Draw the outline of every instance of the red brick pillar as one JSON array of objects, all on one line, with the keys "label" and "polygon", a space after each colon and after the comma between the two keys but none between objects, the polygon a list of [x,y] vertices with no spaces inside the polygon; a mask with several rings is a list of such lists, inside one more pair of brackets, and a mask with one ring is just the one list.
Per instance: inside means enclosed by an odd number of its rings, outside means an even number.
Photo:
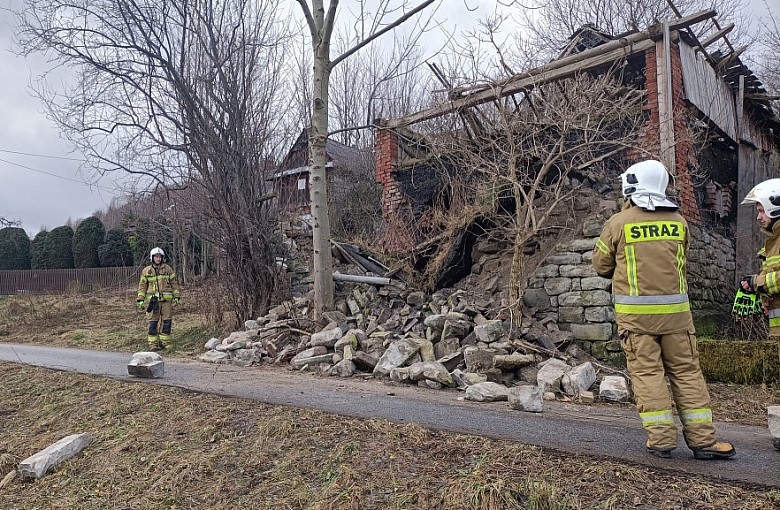
[{"label": "red brick pillar", "polygon": [[376,182],[380,184],[382,190],[381,195],[383,214],[386,224],[386,230],[380,242],[385,249],[395,253],[405,253],[414,246],[409,227],[410,218],[403,206],[403,194],[398,182],[394,179],[393,174],[399,159],[399,142],[397,134],[390,130],[379,128],[376,132],[375,146],[376,160]]},{"label": "red brick pillar", "polygon": [[[702,222],[689,168],[697,166],[694,148],[687,123],[688,106],[685,100],[681,62],[679,48],[675,43],[671,45],[671,67],[674,133],[675,139],[675,168],[669,169],[674,177],[673,187],[678,191],[682,214],[690,221],[697,224]],[[643,131],[640,144],[652,154],[660,154],[660,121],[658,101],[658,83],[656,54],[655,50],[649,50],[645,53],[646,77],[646,99],[645,110],[648,114],[648,123]]]}]

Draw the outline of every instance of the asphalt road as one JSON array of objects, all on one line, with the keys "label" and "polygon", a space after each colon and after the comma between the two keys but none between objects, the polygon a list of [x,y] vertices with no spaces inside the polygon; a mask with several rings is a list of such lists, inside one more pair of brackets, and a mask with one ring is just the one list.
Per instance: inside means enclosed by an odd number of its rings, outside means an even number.
[{"label": "asphalt road", "polygon": [[625,407],[591,406],[546,401],[544,413],[513,412],[505,403],[479,404],[458,400],[462,393],[454,391],[436,391],[372,380],[327,378],[288,370],[206,364],[194,361],[166,359],[164,378],[155,380],[128,377],[126,366],[132,355],[125,353],[72,349],[0,343],[0,360],[81,373],[99,375],[127,381],[168,385],[206,393],[250,399],[267,403],[313,409],[360,418],[383,418],[400,423],[410,422],[436,429],[517,441],[559,451],[615,459],[669,471],[698,474],[713,479],[721,479],[780,488],[780,453],[772,448],[767,428],[716,422],[719,438],[733,442],[737,450],[736,458],[723,461],[695,461],[682,441],[671,459],[658,459],[644,452],[645,434],[635,413]]}]

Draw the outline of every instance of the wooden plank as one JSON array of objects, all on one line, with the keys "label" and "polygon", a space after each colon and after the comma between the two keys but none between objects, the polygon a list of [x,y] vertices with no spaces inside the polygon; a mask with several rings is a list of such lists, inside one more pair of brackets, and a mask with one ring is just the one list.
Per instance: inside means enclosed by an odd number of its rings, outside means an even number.
[{"label": "wooden plank", "polygon": [[[483,88],[463,98],[440,104],[413,114],[387,121],[386,126],[392,128],[409,125],[449,113],[495,100],[508,95],[515,94],[530,87],[570,76],[579,72],[591,70],[632,54],[644,52],[655,45],[649,40],[653,31],[652,26],[649,30],[633,34],[604,44],[578,54],[554,61],[529,71],[515,75],[505,80],[498,82],[486,89]],[[689,26],[715,16],[717,11],[710,9],[669,22],[669,30],[675,30]]]},{"label": "wooden plank", "polygon": [[738,136],[734,94],[726,82],[706,60],[690,46],[681,40],[679,45],[684,87],[686,99],[699,109],[707,118],[732,140],[736,143]]},{"label": "wooden plank", "polygon": [[664,25],[663,38],[655,43],[658,110],[659,114],[660,159],[673,175],[677,175],[676,166],[674,122],[674,114],[672,106],[671,70],[670,43],[670,32],[666,23]]},{"label": "wooden plank", "polygon": [[717,40],[729,33],[734,29],[735,25],[732,23],[722,29],[709,36],[705,40],[700,42],[699,44],[701,48],[705,48]]}]

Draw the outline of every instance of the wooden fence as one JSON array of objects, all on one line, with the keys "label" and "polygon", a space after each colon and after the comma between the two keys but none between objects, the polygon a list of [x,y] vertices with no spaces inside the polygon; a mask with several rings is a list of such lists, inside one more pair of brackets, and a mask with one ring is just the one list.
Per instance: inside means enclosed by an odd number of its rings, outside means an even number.
[{"label": "wooden fence", "polygon": [[137,267],[110,267],[104,268],[30,270],[0,270],[0,295],[27,294],[47,294],[88,293],[103,290],[113,289],[122,290],[132,289],[137,285],[140,274],[141,268]]}]

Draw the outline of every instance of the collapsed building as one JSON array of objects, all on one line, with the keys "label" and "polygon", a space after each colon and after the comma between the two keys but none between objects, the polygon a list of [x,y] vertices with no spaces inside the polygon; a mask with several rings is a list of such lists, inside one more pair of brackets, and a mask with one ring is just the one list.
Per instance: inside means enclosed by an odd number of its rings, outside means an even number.
[{"label": "collapsed building", "polygon": [[[572,333],[594,357],[605,359],[618,350],[608,281],[598,277],[590,266],[590,254],[604,219],[619,208],[618,174],[632,162],[650,158],[662,160],[673,175],[672,193],[691,227],[688,274],[692,306],[699,330],[708,329],[716,318],[728,317],[737,277],[755,272],[755,252],[763,241],[752,210],[735,206],[757,182],[777,175],[780,164],[780,119],[773,108],[773,98],[740,58],[743,49],[735,49],[726,36],[733,26],[722,27],[711,10],[657,24],[646,30],[612,36],[587,25],[576,32],[557,60],[494,83],[449,89],[447,101],[401,118],[376,120],[376,178],[382,189],[383,212],[388,226],[383,242],[391,252],[410,253],[418,270],[431,263],[433,252],[447,252],[446,261],[436,275],[434,287],[441,288],[483,271],[496,249],[483,250],[500,213],[516,213],[522,204],[495,200],[495,214],[489,220],[482,215],[453,229],[428,229],[433,209],[452,206],[450,177],[465,169],[436,144],[443,129],[458,131],[466,146],[470,139],[488,140],[501,127],[485,110],[511,104],[515,113],[536,108],[541,100],[577,77],[611,75],[627,93],[641,92],[641,127],[633,144],[620,150],[604,145],[603,155],[592,155],[587,166],[558,167],[558,181],[551,184],[575,193],[549,211],[550,225],[523,238],[522,302],[534,320],[555,321],[561,329]],[[538,175],[539,161],[516,156],[507,163],[532,176]],[[511,257],[493,264],[492,270],[503,267],[504,280],[517,276],[507,270]],[[702,39],[691,28],[701,28],[706,23],[713,32]],[[512,239],[504,239],[502,248],[511,252]],[[724,50],[708,51],[716,43]],[[441,118],[450,118],[452,123],[436,122]]]}]

